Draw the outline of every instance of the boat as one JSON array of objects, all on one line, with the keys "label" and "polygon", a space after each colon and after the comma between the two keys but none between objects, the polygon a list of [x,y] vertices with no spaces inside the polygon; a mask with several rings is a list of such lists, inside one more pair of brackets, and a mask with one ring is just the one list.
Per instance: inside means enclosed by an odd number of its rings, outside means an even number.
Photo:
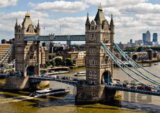
[{"label": "boat", "polygon": [[51,96],[62,95],[66,94],[70,92],[70,89],[60,88],[56,89],[48,88],[50,89],[38,90],[30,94],[31,97],[43,97],[53,95]]},{"label": "boat", "polygon": [[8,77],[8,73],[0,73],[0,79],[2,79]]},{"label": "boat", "polygon": [[47,74],[50,75],[60,74],[64,74],[69,73],[70,69],[69,67],[53,67],[55,68],[48,69],[48,70]]},{"label": "boat", "polygon": [[83,72],[77,72],[73,75],[76,76],[85,76],[86,75],[86,71],[81,71]]}]

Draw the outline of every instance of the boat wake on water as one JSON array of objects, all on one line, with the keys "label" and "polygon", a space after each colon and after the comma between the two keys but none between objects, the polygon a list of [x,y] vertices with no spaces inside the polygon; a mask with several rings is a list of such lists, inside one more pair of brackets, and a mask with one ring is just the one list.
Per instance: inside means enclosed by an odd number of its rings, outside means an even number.
[{"label": "boat wake on water", "polygon": [[[46,101],[48,101],[48,98],[52,99],[56,99],[61,100],[66,99],[62,97],[58,97],[61,95],[64,95],[69,93],[71,91],[68,89],[63,89],[65,88],[57,89],[53,89],[49,88],[51,89],[39,90],[38,90],[32,93],[28,96],[26,95],[22,95],[18,94],[11,92],[13,93],[9,92],[0,92],[0,96],[1,95],[5,97],[7,98],[2,98],[2,99],[0,98],[1,101],[0,104],[2,104],[16,102],[31,100]],[[40,98],[42,97],[48,97],[46,98]]]}]

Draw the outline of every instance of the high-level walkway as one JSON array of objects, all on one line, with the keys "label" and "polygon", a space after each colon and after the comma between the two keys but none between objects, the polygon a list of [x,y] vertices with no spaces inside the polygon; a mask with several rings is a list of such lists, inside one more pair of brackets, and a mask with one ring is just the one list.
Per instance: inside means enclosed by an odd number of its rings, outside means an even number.
[{"label": "high-level walkway", "polygon": [[38,36],[26,37],[25,36],[24,41],[85,41],[85,35],[49,35],[47,36]]}]

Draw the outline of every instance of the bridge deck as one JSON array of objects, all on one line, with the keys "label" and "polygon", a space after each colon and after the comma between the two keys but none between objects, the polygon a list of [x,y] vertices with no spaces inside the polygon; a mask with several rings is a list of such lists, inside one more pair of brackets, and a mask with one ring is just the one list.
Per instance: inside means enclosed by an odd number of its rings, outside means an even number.
[{"label": "bridge deck", "polygon": [[[55,81],[64,83],[76,86],[77,84],[78,86],[78,81],[80,81],[75,79],[75,78],[72,77],[72,78],[65,77],[68,79],[63,79],[64,76],[63,76],[59,78],[51,77],[30,77],[31,82],[44,81]],[[160,96],[160,92],[148,91],[149,90],[136,89],[130,88],[119,86],[115,86],[107,85],[106,83],[106,88],[108,89],[112,89],[122,91],[124,91],[136,93],[146,94],[149,95]]]},{"label": "bridge deck", "polygon": [[46,36],[29,36],[24,38],[24,41],[85,41],[85,35],[50,35]]},{"label": "bridge deck", "polygon": [[61,78],[49,77],[30,77],[30,79],[32,83],[40,81],[55,81],[68,84],[75,86],[78,84],[78,81],[74,80],[74,78],[66,79],[62,79],[62,76]]},{"label": "bridge deck", "polygon": [[123,87],[118,86],[114,86],[106,85],[106,88],[111,89],[122,91],[124,91],[136,93],[146,94],[149,95],[160,96],[160,92],[146,91],[148,90],[135,89]]}]

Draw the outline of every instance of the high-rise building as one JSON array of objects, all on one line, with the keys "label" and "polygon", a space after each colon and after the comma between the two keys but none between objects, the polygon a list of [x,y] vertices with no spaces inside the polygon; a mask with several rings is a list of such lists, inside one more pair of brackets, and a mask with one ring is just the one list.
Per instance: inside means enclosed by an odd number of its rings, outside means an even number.
[{"label": "high-rise building", "polygon": [[153,42],[156,43],[158,42],[158,33],[153,33]]},{"label": "high-rise building", "polygon": [[133,39],[130,39],[130,44],[133,44]]},{"label": "high-rise building", "polygon": [[144,45],[146,42],[146,33],[143,33],[142,36],[143,40],[142,38]]},{"label": "high-rise building", "polygon": [[146,42],[151,42],[151,36],[150,31],[147,31],[146,34]]}]

